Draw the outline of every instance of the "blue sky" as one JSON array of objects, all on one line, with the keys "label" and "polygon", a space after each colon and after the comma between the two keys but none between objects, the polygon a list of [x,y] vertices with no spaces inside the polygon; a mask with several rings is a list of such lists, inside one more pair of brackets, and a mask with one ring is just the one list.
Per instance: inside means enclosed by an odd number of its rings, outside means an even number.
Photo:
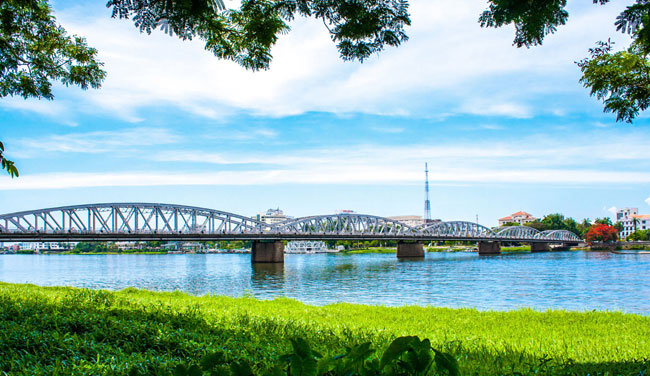
[{"label": "blue sky", "polygon": [[585,57],[595,41],[612,37],[622,48],[630,39],[614,32],[613,21],[627,1],[601,6],[578,0],[569,2],[570,20],[540,47],[521,49],[512,48],[513,29],[481,29],[475,20],[485,7],[485,0],[447,1],[411,1],[413,26],[407,30],[411,39],[399,48],[387,50],[361,64],[341,61],[321,22],[301,19],[292,24],[293,31],[279,40],[270,71],[254,73],[206,53],[200,41],[184,42],[158,32],[149,36],[140,34],[130,22],[113,20],[101,1],[81,7],[75,1],[53,1],[58,20],[72,33],[84,36],[96,48],[108,74],[102,89],[88,91],[57,85],[54,102],[8,98],[0,99],[0,138],[22,172],[19,180],[0,176],[0,212],[93,202],[136,201],[190,204],[250,215],[275,206],[294,216],[329,213],[343,208],[376,215],[422,215],[424,163],[429,162],[433,216],[445,220],[475,220],[495,226],[498,218],[523,209],[538,217],[555,211],[580,219],[608,216],[614,207],[635,206],[647,214],[650,191],[650,138],[648,114],[644,114],[632,125],[616,123],[614,115],[602,113],[602,106],[577,82],[581,74],[573,62]]}]

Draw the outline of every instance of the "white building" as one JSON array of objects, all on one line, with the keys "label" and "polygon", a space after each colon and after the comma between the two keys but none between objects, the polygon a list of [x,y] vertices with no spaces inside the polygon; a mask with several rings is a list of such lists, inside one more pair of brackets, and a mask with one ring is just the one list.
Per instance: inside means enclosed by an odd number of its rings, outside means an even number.
[{"label": "white building", "polygon": [[532,222],[539,219],[524,211],[520,211],[515,213],[514,213],[509,216],[501,218],[498,221],[499,226],[504,226],[506,223],[511,222],[518,223],[519,225],[523,225],[526,223]]},{"label": "white building", "polygon": [[65,243],[53,242],[29,242],[20,244],[20,249],[25,250],[42,251],[46,251],[50,250],[55,251],[62,251],[68,249],[67,245]]},{"label": "white building", "polygon": [[396,216],[388,217],[390,219],[398,221],[403,223],[408,226],[412,227],[416,227],[424,224],[425,222],[424,218],[420,216],[412,215],[404,215],[400,216]]},{"label": "white building", "polygon": [[615,222],[621,222],[629,220],[633,215],[637,215],[638,213],[638,208],[621,208],[617,210],[616,214],[616,218]]},{"label": "white building", "polygon": [[622,230],[619,235],[622,240],[631,234],[636,230],[646,230],[650,229],[650,215],[640,215],[637,208],[622,208],[617,210],[616,217],[616,222],[620,222],[622,225]]},{"label": "white building", "polygon": [[278,208],[276,209],[268,209],[265,213],[259,212],[254,218],[260,221],[270,225],[276,224],[292,218],[284,214],[283,211]]}]

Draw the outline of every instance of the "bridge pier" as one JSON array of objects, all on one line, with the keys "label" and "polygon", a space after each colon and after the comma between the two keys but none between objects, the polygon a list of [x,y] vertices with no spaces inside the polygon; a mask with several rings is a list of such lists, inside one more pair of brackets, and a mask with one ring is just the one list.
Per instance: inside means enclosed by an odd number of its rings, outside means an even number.
[{"label": "bridge pier", "polygon": [[499,255],[500,253],[500,243],[498,242],[479,242],[478,245],[478,254],[481,255]]},{"label": "bridge pier", "polygon": [[570,244],[562,243],[561,244],[557,246],[552,248],[553,251],[569,251],[571,247],[571,245]]},{"label": "bridge pier", "polygon": [[278,240],[265,242],[255,240],[257,241],[253,241],[251,249],[251,263],[284,263],[284,246],[283,242]]},{"label": "bridge pier", "polygon": [[418,242],[411,243],[407,242],[399,241],[397,247],[397,258],[421,258],[425,257],[425,254],[423,244]]},{"label": "bridge pier", "polygon": [[530,243],[531,251],[532,252],[549,252],[551,249],[549,243]]}]

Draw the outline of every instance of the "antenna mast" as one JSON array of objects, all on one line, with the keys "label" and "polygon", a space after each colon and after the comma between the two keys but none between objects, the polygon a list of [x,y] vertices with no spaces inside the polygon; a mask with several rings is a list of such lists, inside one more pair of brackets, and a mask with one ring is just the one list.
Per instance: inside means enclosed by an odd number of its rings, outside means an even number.
[{"label": "antenna mast", "polygon": [[424,222],[427,223],[431,222],[431,212],[429,196],[429,191],[428,170],[428,165],[429,164],[425,163],[425,193],[424,214]]}]

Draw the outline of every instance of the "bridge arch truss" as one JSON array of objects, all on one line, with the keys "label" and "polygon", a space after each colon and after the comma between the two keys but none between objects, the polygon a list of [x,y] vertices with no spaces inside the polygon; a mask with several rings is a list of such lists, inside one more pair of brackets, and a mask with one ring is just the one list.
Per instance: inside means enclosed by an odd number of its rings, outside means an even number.
[{"label": "bridge arch truss", "polygon": [[227,212],[196,207],[177,205],[137,203],[122,203],[118,204],[98,204],[60,207],[0,215],[0,233],[16,233],[49,235],[66,234],[106,235],[197,234],[243,234],[261,232],[266,225],[254,219]]},{"label": "bridge arch truss", "polygon": [[459,221],[451,221],[449,222],[441,222],[421,228],[418,232],[419,235],[426,237],[457,239],[469,238],[472,239],[476,238],[481,239],[497,239],[498,235],[491,229],[485,226],[473,222]]},{"label": "bridge arch truss", "polygon": [[334,215],[327,215],[304,217],[289,221],[277,224],[274,230],[279,234],[293,235],[302,234],[306,234],[326,236],[330,235],[359,236],[379,236],[394,237],[413,235],[415,230],[399,221],[377,216],[358,214],[336,214]]}]

